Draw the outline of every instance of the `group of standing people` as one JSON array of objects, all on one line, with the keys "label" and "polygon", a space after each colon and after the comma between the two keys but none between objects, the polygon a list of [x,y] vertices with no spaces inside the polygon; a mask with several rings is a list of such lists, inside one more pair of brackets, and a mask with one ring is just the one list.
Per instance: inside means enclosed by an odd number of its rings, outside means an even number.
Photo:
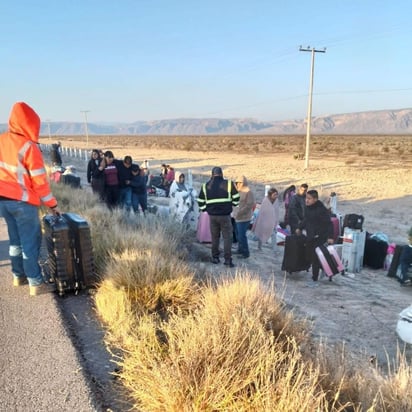
[{"label": "group of standing people", "polygon": [[[327,243],[332,245],[334,242],[333,227],[331,219],[331,213],[319,199],[318,191],[314,190],[308,190],[308,185],[305,183],[300,185],[296,192],[289,197],[288,205],[285,201],[285,224],[289,225],[291,234],[300,236],[304,234],[306,236],[305,247],[306,260],[311,263],[312,271],[312,280],[316,282],[319,278],[319,274],[321,266],[315,250],[317,247]],[[291,187],[285,191],[284,198],[289,196]]]},{"label": "group of standing people", "polygon": [[128,213],[132,210],[138,214],[140,209],[144,214],[147,209],[147,190],[148,176],[147,161],[140,165],[134,163],[132,158],[129,154],[121,160],[115,158],[113,152],[109,150],[104,152],[93,148],[87,168],[87,181],[91,185],[93,192],[97,194],[102,201],[111,209],[118,207],[124,208]]},{"label": "group of standing people", "polygon": [[[250,255],[247,235],[247,231],[251,229],[258,241],[258,251],[270,238],[274,249],[277,244],[277,227],[279,223],[279,194],[277,189],[273,187],[269,188],[260,206],[256,219],[251,226],[252,215],[256,204],[256,200],[245,176],[241,176],[233,182],[223,178],[223,173],[221,167],[213,167],[211,179],[202,185],[198,199],[199,209],[209,214],[211,237],[212,241],[211,260],[214,264],[220,263],[220,252],[219,247],[220,235],[223,239],[223,250],[224,264],[230,267],[234,267],[232,256],[233,230],[231,215],[235,221],[238,246],[237,253],[239,257],[247,259]],[[288,199],[285,203],[285,223],[290,229],[290,233],[298,236],[305,235],[306,239],[305,254],[312,267],[312,281],[317,281],[319,277],[320,264],[315,251],[316,247],[326,243],[333,244],[333,229],[330,212],[319,199],[319,193],[315,190],[308,190],[308,186],[305,182],[296,189],[293,185],[287,189]]]},{"label": "group of standing people", "polygon": [[[212,249],[211,261],[215,264],[220,264],[220,255],[219,244],[221,235],[223,239],[223,248],[224,266],[234,267],[232,256],[233,230],[232,218],[234,218],[238,245],[237,254],[239,258],[247,259],[250,255],[247,232],[251,227],[252,216],[256,205],[256,199],[248,184],[246,176],[241,176],[234,181],[223,178],[223,170],[219,167],[213,167],[211,179],[202,185],[198,199],[199,208],[201,212],[207,212],[210,219],[210,226]],[[259,247],[274,235],[279,218],[279,204],[277,200],[278,192],[276,188],[270,188],[259,210],[258,216],[253,225],[252,230],[258,238]],[[276,238],[273,243],[276,245]]]}]

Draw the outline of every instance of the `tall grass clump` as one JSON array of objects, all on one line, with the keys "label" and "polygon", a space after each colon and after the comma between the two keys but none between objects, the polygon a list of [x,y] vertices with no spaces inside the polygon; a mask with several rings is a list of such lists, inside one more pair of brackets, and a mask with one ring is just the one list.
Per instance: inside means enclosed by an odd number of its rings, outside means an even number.
[{"label": "tall grass clump", "polygon": [[201,293],[200,306],[185,314],[178,312],[170,314],[167,322],[160,322],[157,316],[144,316],[137,322],[134,334],[135,339],[120,362],[121,368],[120,377],[141,411],[268,411],[295,411],[334,410],[334,394],[322,391],[320,369],[302,355],[301,348],[307,338],[307,333],[303,325],[293,324],[291,315],[286,313],[280,303],[263,286],[259,281],[248,276],[240,276],[235,279],[222,281],[215,287],[205,287]]}]

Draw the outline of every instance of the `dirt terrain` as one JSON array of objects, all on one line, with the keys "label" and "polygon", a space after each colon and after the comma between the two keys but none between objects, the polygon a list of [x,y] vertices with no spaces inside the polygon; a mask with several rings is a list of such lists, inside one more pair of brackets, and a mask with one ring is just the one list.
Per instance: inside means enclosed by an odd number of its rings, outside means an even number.
[{"label": "dirt terrain", "polygon": [[[161,163],[171,164],[177,170],[186,172],[190,169],[193,173],[195,189],[208,179],[212,166],[222,166],[226,178],[235,178],[239,175],[245,175],[249,180],[258,200],[262,201],[265,185],[275,186],[281,192],[291,184],[307,183],[311,189],[317,189],[324,201],[333,190],[338,196],[338,210],[341,214],[352,213],[362,214],[365,218],[364,229],[371,233],[382,232],[389,236],[390,242],[406,243],[408,230],[412,225],[411,211],[412,201],[412,182],[410,178],[411,162],[400,161],[395,157],[389,158],[345,157],[343,153],[315,155],[310,160],[309,168],[304,170],[304,160],[295,160],[292,153],[238,153],[227,151],[193,151],[125,146],[119,138],[111,138],[109,147],[107,140],[95,139],[89,142],[89,148],[96,147],[105,150],[111,149],[118,159],[130,154],[138,164],[148,159],[152,174],[159,174]],[[235,260],[236,268],[231,271],[247,271],[255,273],[279,294],[295,314],[312,320],[314,336],[325,338],[331,344],[344,343],[349,352],[362,364],[369,365],[372,358],[382,365],[395,358],[398,346],[410,353],[409,345],[405,345],[397,338],[395,330],[399,312],[412,304],[412,287],[401,287],[397,281],[386,276],[386,271],[365,268],[353,276],[336,275],[331,283],[325,278],[320,279],[318,287],[310,287],[311,274],[304,272],[288,275],[281,270],[283,247],[279,245],[274,253],[270,245],[265,245],[260,253],[257,249],[257,242],[250,240],[251,255],[249,259]],[[193,262],[194,266],[213,273],[226,271],[223,265],[213,265],[209,263],[210,245],[199,245],[194,238],[197,260]],[[86,161],[65,157],[65,164],[73,163],[78,166],[84,188],[88,190],[85,177]],[[63,145],[85,148],[84,139],[61,140]],[[153,202],[167,205],[167,198],[148,198]]]}]

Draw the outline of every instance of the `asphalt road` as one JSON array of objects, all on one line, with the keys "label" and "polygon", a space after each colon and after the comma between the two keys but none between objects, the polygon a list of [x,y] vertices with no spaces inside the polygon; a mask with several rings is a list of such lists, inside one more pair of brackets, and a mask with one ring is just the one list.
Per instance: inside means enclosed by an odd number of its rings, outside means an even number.
[{"label": "asphalt road", "polygon": [[62,411],[102,411],[90,381],[90,376],[86,374],[84,364],[75,347],[62,315],[60,298],[52,294],[30,297],[28,286],[14,287],[8,257],[8,241],[7,228],[4,220],[0,218],[0,349],[0,412],[23,411],[47,412]]}]

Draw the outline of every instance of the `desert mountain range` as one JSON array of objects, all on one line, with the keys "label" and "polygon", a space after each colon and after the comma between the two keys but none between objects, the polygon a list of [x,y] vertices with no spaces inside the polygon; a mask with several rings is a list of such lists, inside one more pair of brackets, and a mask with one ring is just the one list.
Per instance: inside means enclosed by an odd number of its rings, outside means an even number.
[{"label": "desert mountain range", "polygon": [[[275,135],[302,134],[306,133],[306,119],[278,121],[262,121],[246,118],[234,118],[230,119],[216,118],[182,118],[180,119],[173,119],[149,121],[138,121],[131,123],[118,123],[112,122],[88,123],[88,134],[93,135],[192,135],[223,134],[266,134]],[[383,110],[319,116],[312,118],[312,126],[311,130],[313,134],[349,135],[358,134],[412,134],[412,109],[398,109],[396,110]],[[50,133],[52,136],[75,135],[85,134],[85,122],[61,122],[42,123],[41,135],[46,136]],[[7,124],[0,124],[0,132],[7,129]]]}]

